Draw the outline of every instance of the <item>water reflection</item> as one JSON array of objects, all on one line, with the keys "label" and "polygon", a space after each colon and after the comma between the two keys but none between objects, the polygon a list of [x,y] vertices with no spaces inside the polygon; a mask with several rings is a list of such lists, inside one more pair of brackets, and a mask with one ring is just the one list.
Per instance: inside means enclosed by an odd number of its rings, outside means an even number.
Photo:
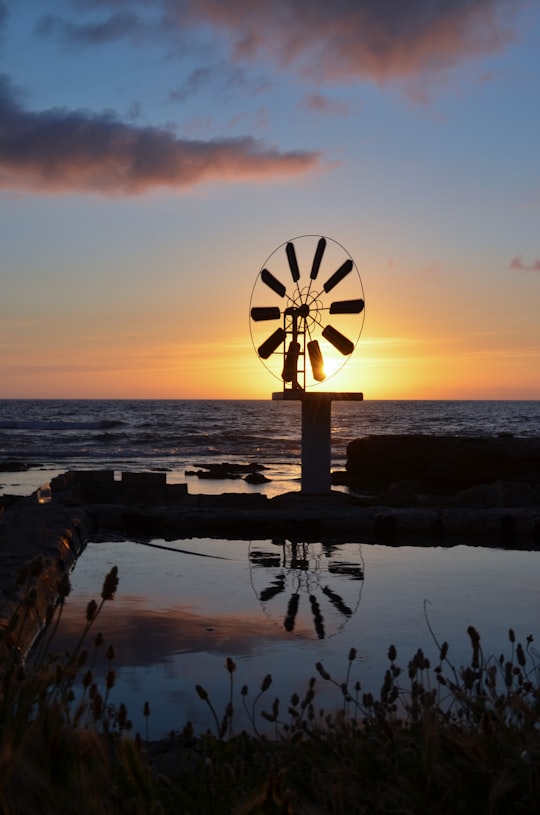
[{"label": "water reflection", "polygon": [[359,544],[340,545],[330,542],[311,542],[281,539],[269,541],[257,542],[250,545],[249,554],[251,582],[255,593],[265,613],[279,625],[282,630],[289,633],[295,631],[299,618],[303,620],[304,628],[313,630],[320,640],[339,632],[359,606],[364,577],[364,564]]},{"label": "water reflection", "polygon": [[[236,614],[224,612],[210,615],[197,613],[188,605],[165,606],[159,610],[145,607],[148,599],[142,596],[126,595],[103,607],[96,630],[105,631],[108,642],[114,644],[116,655],[115,662],[117,667],[129,667],[144,668],[154,665],[172,663],[177,656],[187,656],[206,652],[221,654],[224,658],[232,654],[242,658],[260,650],[261,646],[281,641],[282,635],[277,629],[269,628],[267,620],[255,617],[251,614]],[[55,641],[56,651],[70,652],[79,638],[84,620],[84,613],[74,614],[74,605],[64,613],[60,629]],[[304,639],[310,635],[301,629],[298,635]]]},{"label": "water reflection", "polygon": [[[398,650],[398,661],[403,667],[420,646],[435,665],[439,653],[426,625],[423,600],[429,599],[429,619],[438,640],[450,642],[450,658],[458,668],[471,657],[466,630],[471,623],[480,631],[485,656],[505,652],[508,627],[513,627],[519,639],[533,633],[538,640],[540,601],[538,586],[540,552],[512,552],[462,546],[429,548],[315,544],[293,547],[291,541],[237,541],[196,539],[180,541],[153,540],[154,548],[123,540],[90,543],[72,573],[72,591],[67,601],[54,651],[72,650],[84,625],[86,604],[99,595],[105,574],[117,564],[121,581],[114,601],[106,604],[93,632],[100,631],[115,648],[118,673],[113,700],[126,703],[137,730],[144,728],[143,704],[150,700],[152,737],[160,737],[173,728],[181,729],[189,718],[198,730],[210,725],[206,708],[195,693],[195,684],[203,683],[217,709],[223,711],[229,695],[229,677],[223,666],[228,655],[237,661],[237,693],[244,682],[254,694],[266,674],[272,672],[271,698],[289,699],[292,691],[301,693],[318,660],[337,678],[341,680],[351,646],[359,651],[353,672],[365,691],[378,693],[387,667],[387,649],[392,642]],[[328,709],[339,703],[334,685],[317,680],[317,704]],[[324,621],[325,639],[318,638],[309,596],[316,596]],[[293,631],[285,628],[289,601],[296,592],[299,596]],[[241,699],[234,702],[240,712]]]}]

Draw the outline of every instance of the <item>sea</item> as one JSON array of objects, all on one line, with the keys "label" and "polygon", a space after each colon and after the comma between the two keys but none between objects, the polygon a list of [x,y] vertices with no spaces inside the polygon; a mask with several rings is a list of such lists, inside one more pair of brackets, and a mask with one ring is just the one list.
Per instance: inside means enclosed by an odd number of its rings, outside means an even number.
[{"label": "sea", "polygon": [[[257,728],[271,727],[259,714],[279,698],[284,718],[292,691],[303,697],[309,677],[316,677],[316,705],[329,711],[344,705],[339,686],[347,678],[351,648],[355,655],[350,680],[376,696],[382,685],[390,643],[396,647],[406,684],[408,662],[419,649],[436,665],[441,642],[450,643],[449,659],[457,671],[471,659],[467,630],[472,624],[480,633],[485,661],[512,655],[509,627],[527,650],[528,666],[540,664],[540,552],[475,545],[475,540],[456,541],[449,545],[381,545],[367,542],[189,539],[180,541],[127,539],[105,533],[88,543],[70,575],[71,588],[54,641],[56,653],[69,653],[80,636],[88,602],[99,597],[104,577],[114,564],[121,579],[114,600],[106,604],[95,626],[115,652],[116,683],[109,701],[126,704],[134,731],[157,740],[191,722],[198,733],[215,726],[207,704],[198,696],[195,685],[202,684],[221,719],[234,685],[234,729],[251,728],[249,712],[258,707]],[[167,472],[167,483],[187,483],[189,493],[262,492],[269,496],[300,489],[301,406],[295,402],[225,400],[0,400],[0,494],[30,495],[57,474],[76,469]],[[436,434],[540,436],[540,401],[367,401],[332,403],[332,469],[344,469],[350,440],[374,434]],[[191,474],[211,463],[260,463],[269,482],[253,486],[242,480],[204,479]],[[103,682],[110,663],[99,655],[94,665]],[[314,667],[320,662],[338,685],[323,680]],[[272,675],[272,686],[259,701],[261,684],[268,673]],[[224,668],[229,658],[237,665],[233,676]]]},{"label": "sea", "polygon": [[[0,493],[29,494],[56,475],[72,469],[110,469],[116,471],[166,471],[168,483],[187,483],[189,492],[259,491],[271,496],[300,489],[300,461],[301,419],[299,403],[265,400],[26,400],[0,400]],[[366,400],[362,402],[333,402],[331,423],[332,469],[345,468],[348,443],[353,439],[374,434],[413,434],[489,435],[506,434],[523,437],[540,435],[540,401],[498,401]],[[187,474],[213,463],[258,463],[266,468],[267,483],[260,486],[248,485],[241,479],[228,482],[203,480]]]}]

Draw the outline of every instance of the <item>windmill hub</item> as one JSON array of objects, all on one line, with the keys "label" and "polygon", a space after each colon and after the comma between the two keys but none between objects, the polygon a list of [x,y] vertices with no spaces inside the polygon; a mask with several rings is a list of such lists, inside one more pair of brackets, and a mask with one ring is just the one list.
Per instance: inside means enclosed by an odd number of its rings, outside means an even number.
[{"label": "windmill hub", "polygon": [[299,318],[306,319],[310,314],[310,307],[308,303],[303,303],[299,306],[291,306],[285,309],[284,315],[289,316],[295,318]]}]

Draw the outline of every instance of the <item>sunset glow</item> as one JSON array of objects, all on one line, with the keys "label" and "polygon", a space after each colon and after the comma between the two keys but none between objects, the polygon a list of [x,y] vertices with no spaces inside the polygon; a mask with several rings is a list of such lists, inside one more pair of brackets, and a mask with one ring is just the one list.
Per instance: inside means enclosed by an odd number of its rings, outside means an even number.
[{"label": "sunset glow", "polygon": [[[347,363],[319,386],[322,390],[362,391],[367,399],[540,399],[540,195],[537,135],[540,9],[537,3],[501,0],[468,3],[415,0],[402,6],[371,0],[343,2],[329,14],[327,2],[297,3],[147,2],[133,0],[127,14],[116,0],[77,3],[61,0],[50,10],[37,1],[0,0],[0,205],[2,244],[0,259],[0,398],[266,398],[284,386],[257,357],[250,333],[250,300],[259,271],[277,247],[301,235],[323,235],[340,243],[355,261],[365,290],[365,321],[360,341]],[[337,351],[325,354],[327,375],[344,361]]]}]

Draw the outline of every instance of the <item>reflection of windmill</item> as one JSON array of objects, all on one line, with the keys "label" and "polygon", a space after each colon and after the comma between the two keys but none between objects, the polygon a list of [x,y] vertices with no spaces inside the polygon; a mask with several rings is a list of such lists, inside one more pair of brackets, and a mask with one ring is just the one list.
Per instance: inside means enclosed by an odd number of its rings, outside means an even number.
[{"label": "reflection of windmill", "polygon": [[273,618],[277,616],[281,627],[288,632],[293,632],[300,618],[306,618],[314,628],[318,638],[322,639],[340,630],[358,608],[364,577],[363,559],[358,544],[318,543],[280,539],[252,544],[249,553],[250,569],[253,588],[266,613]]}]

